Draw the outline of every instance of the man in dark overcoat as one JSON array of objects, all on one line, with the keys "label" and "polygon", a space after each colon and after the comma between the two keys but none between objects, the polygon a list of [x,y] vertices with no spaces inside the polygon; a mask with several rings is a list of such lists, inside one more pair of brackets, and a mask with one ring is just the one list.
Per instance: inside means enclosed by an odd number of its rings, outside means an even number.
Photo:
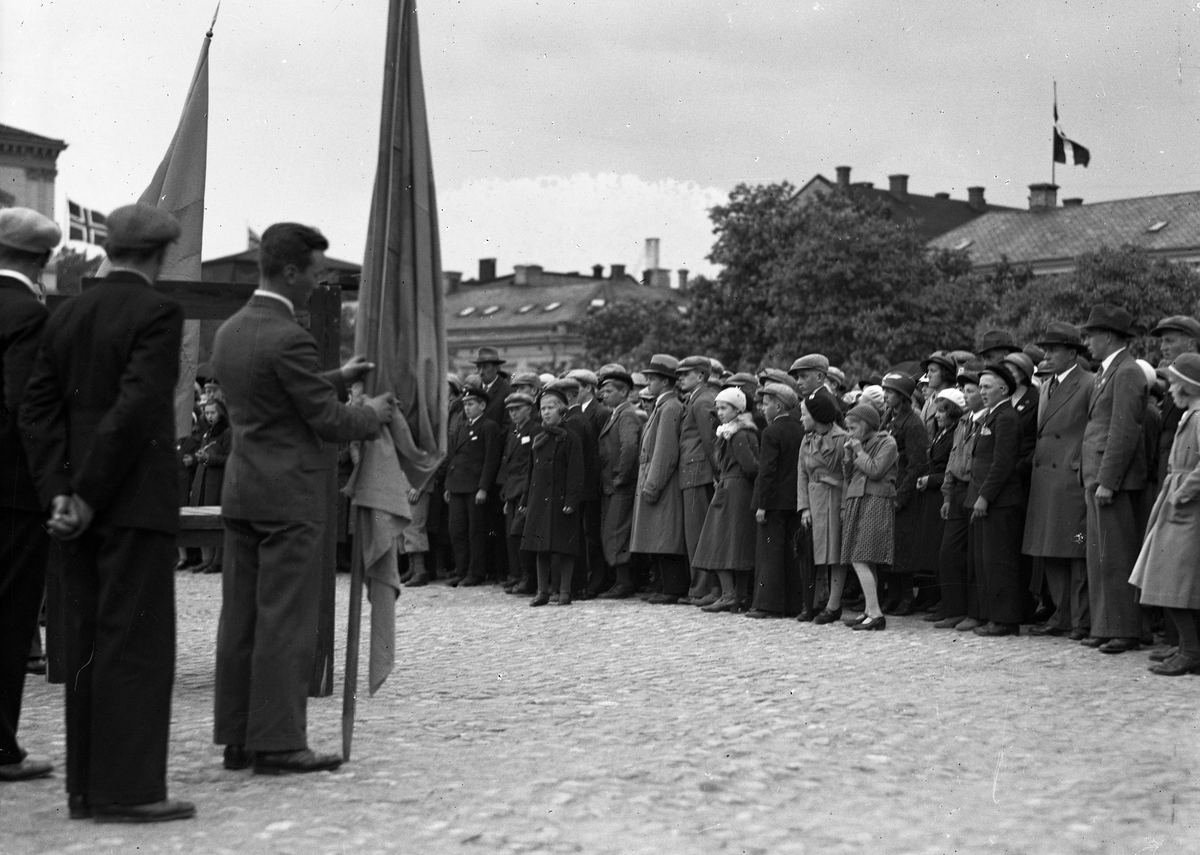
[{"label": "man in dark overcoat", "polygon": [[31,641],[36,634],[50,539],[44,527],[45,514],[35,488],[21,438],[17,417],[48,315],[39,278],[62,234],[57,224],[32,209],[17,207],[0,210],[0,375],[3,379],[3,409],[0,413],[0,781],[26,780],[51,774],[51,763],[28,758],[16,739]]},{"label": "man in dark overcoat", "polygon": [[1045,364],[1050,374],[1039,390],[1036,444],[1030,466],[1030,485],[1022,552],[1040,564],[1056,609],[1047,621],[1030,628],[1033,635],[1069,635],[1078,641],[1088,636],[1090,621],[1086,569],[1087,511],[1080,471],[1083,436],[1095,383],[1094,375],[1078,366],[1078,357],[1087,351],[1076,328],[1066,322],[1051,322],[1037,345],[1045,349]]},{"label": "man in dark overcoat", "polygon": [[628,399],[633,386],[632,376],[618,366],[614,366],[599,376],[601,397],[610,414],[600,433],[599,442],[601,491],[601,528],[605,562],[613,569],[615,584],[600,596],[615,599],[628,597],[636,591],[630,567],[630,540],[635,490],[637,485],[639,444],[643,424]]},{"label": "man in dark overcoat", "polygon": [[98,821],[143,822],[189,818],[196,812],[189,802],[167,800],[166,770],[175,660],[174,572],[179,515],[179,464],[175,449],[174,397],[184,314],[181,306],[154,289],[169,247],[180,235],[180,226],[168,213],[140,202],[111,212],[106,248],[112,267],[103,281],[63,305],[45,324],[41,348],[21,409],[20,424],[43,508],[50,508],[49,531],[63,540],[62,602],[66,683],[67,787],[71,817],[95,816]]},{"label": "man in dark overcoat", "polygon": [[315,338],[297,322],[295,312],[303,310],[325,269],[326,239],[315,229],[292,222],[268,226],[259,243],[260,285],[246,305],[221,325],[215,336],[212,362],[226,399],[233,440],[222,489],[224,537],[221,613],[217,636],[214,712],[214,743],[224,746],[224,767],[234,770],[253,765],[255,774],[303,773],[336,768],[342,755],[316,753],[307,746],[306,704],[316,645],[323,540],[328,519],[327,493],[336,443],[372,438],[392,416],[391,392],[364,400],[361,405],[345,405],[348,387],[373,367],[357,356],[340,369],[322,373]]},{"label": "man in dark overcoat", "polygon": [[1108,653],[1119,653],[1138,648],[1141,635],[1141,615],[1136,590],[1128,581],[1140,549],[1143,534],[1139,511],[1140,496],[1148,481],[1143,427],[1147,398],[1146,376],[1125,346],[1134,333],[1133,319],[1124,308],[1105,304],[1094,306],[1083,328],[1092,357],[1102,361],[1082,442],[1081,474],[1087,506],[1087,563],[1092,635],[1082,643]]},{"label": "man in dark overcoat", "polygon": [[455,435],[450,437],[444,497],[448,507],[448,531],[455,559],[457,577],[451,580],[451,585],[475,586],[483,584],[487,575],[488,559],[489,502],[496,493],[496,480],[504,448],[504,437],[498,424],[484,414],[488,405],[488,393],[482,388],[467,386],[463,395],[463,418]]},{"label": "man in dark overcoat", "polygon": [[488,401],[484,415],[493,421],[503,430],[507,429],[508,417],[504,402],[512,390],[508,378],[501,368],[507,361],[500,357],[497,350],[491,347],[480,347],[474,360],[484,389],[488,395]]},{"label": "man in dark overcoat", "polygon": [[[604,559],[601,526],[601,497],[599,439],[600,426],[596,425],[597,407],[589,392],[585,393],[586,384],[577,379],[578,372],[572,370],[566,377],[551,384],[561,390],[568,400],[568,408],[564,421],[565,428],[575,432],[581,442],[585,476],[579,511],[579,520],[583,541],[572,579],[574,597],[583,600],[594,598],[598,592],[608,587],[608,569]],[[594,380],[594,376],[585,379]]]},{"label": "man in dark overcoat", "polygon": [[643,430],[639,454],[639,466],[630,543],[631,552],[649,554],[657,570],[661,590],[648,598],[650,604],[674,604],[687,594],[689,582],[686,540],[684,534],[684,508],[679,483],[680,429],[684,409],[674,389],[679,361],[667,354],[656,354],[642,373],[647,379],[646,393],[654,399],[653,410]]},{"label": "man in dark overcoat", "polygon": [[536,563],[534,553],[521,550],[524,516],[520,511],[525,507],[526,494],[532,444],[541,431],[540,422],[533,419],[534,398],[526,392],[511,392],[506,400],[506,409],[511,423],[499,469],[500,497],[504,503],[506,540],[508,553],[509,580],[505,587],[509,593],[524,595],[536,593]]},{"label": "man in dark overcoat", "polygon": [[[703,356],[689,356],[679,363],[677,384],[684,406],[680,424],[679,447],[679,483],[684,512],[684,533],[689,564],[694,558],[695,552],[714,491],[714,476],[716,472],[716,429],[718,422],[715,410],[716,392],[707,383],[712,367],[711,359]],[[689,595],[695,598],[703,597],[713,589],[713,574],[698,570],[691,570]]]},{"label": "man in dark overcoat", "polygon": [[1017,635],[1023,610],[1023,590],[1021,586],[1019,564],[1023,515],[1023,498],[1020,481],[1016,471],[1020,440],[1020,425],[1010,400],[1017,384],[1007,365],[1001,362],[988,365],[981,374],[980,389],[989,410],[979,423],[975,436],[970,480],[963,505],[972,514],[969,528],[968,583],[977,585],[980,613],[987,623],[974,629],[975,634],[986,636]]}]

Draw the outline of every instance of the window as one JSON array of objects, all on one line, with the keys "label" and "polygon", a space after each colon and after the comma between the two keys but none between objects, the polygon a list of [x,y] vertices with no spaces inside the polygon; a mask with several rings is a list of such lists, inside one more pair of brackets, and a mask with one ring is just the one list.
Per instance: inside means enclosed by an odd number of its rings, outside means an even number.
[{"label": "window", "polygon": [[605,306],[606,302],[605,298],[595,298],[590,301],[590,306],[593,308],[601,308]]},{"label": "window", "polygon": [[472,306],[468,306],[457,313],[459,317],[466,317],[474,313],[476,309]]},{"label": "window", "polygon": [[563,304],[559,301],[555,301],[544,305],[544,312],[551,312],[559,308]]},{"label": "window", "polygon": [[535,308],[535,304],[525,304],[520,307],[517,311],[518,314],[525,314],[529,312]]},{"label": "window", "polygon": [[1158,221],[1150,226],[1147,230],[1150,233],[1156,233],[1164,228],[1169,224],[1165,221]]},{"label": "window", "polygon": [[489,316],[494,314],[499,311],[501,307],[497,305],[493,305],[485,308],[482,313],[485,316]]},{"label": "window", "polygon": [[968,238],[962,240],[955,244],[956,245],[952,248],[957,251],[960,251],[965,249],[972,244],[973,240]]}]

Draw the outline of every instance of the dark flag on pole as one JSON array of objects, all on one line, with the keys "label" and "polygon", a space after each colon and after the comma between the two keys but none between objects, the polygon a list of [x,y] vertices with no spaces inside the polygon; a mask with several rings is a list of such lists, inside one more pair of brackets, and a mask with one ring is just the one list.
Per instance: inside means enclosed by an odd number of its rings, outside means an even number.
[{"label": "dark flag on pole", "polygon": [[398,412],[381,438],[362,444],[360,460],[346,488],[354,506],[356,531],[352,570],[349,630],[343,716],[343,754],[349,756],[354,717],[362,578],[366,578],[371,606],[370,692],[375,693],[391,670],[394,659],[395,601],[399,593],[397,541],[411,517],[408,490],[422,490],[446,454],[447,360],[437,210],[419,51],[416,0],[390,0],[378,159],[356,318],[355,351],[377,365],[369,380],[368,394],[395,393]]},{"label": "dark flag on pole", "polygon": [[1090,153],[1088,149],[1066,137],[1060,127],[1056,101],[1055,99],[1054,109],[1053,156],[1053,162],[1068,164],[1068,150],[1070,154],[1070,163],[1081,166],[1087,167],[1090,159]]}]

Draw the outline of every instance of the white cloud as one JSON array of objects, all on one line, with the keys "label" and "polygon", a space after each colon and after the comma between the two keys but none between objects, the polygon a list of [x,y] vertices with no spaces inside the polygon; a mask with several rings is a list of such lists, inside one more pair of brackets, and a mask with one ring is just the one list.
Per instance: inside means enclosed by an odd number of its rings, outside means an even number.
[{"label": "white cloud", "polygon": [[728,200],[725,190],[672,179],[646,181],[634,175],[576,173],[569,176],[555,175],[532,178],[471,180],[457,188],[438,190],[443,268],[462,271],[468,279],[476,275],[478,258],[496,257],[500,273],[509,271],[514,264],[533,263],[555,271],[588,271],[593,264],[622,264],[637,277],[645,266],[645,238],[660,238],[660,266],[669,269],[686,268],[694,273],[712,275],[716,269],[706,260],[714,239],[707,210]]}]

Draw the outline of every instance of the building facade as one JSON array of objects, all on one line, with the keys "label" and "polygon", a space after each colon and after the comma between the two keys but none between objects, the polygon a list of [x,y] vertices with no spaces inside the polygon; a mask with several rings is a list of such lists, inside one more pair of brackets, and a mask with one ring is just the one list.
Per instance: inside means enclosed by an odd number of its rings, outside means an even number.
[{"label": "building facade", "polygon": [[0,207],[29,207],[55,220],[55,182],[57,174],[56,158],[68,146],[65,142],[0,124]]}]

